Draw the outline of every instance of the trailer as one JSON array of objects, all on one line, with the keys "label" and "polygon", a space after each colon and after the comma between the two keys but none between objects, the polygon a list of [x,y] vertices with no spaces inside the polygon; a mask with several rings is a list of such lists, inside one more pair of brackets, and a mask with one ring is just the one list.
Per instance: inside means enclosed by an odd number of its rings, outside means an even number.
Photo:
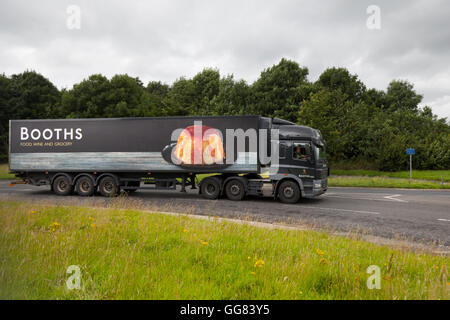
[{"label": "trailer", "polygon": [[54,193],[61,195],[93,196],[97,193],[109,197],[115,196],[121,192],[133,192],[139,189],[164,189],[186,191],[187,186],[196,190],[205,198],[214,199],[224,196],[231,200],[242,200],[246,195],[274,197],[286,203],[295,203],[302,197],[318,196],[327,190],[328,164],[325,154],[326,144],[318,130],[280,119],[257,116],[195,116],[186,117],[75,119],[10,120],[9,171],[26,183],[38,186],[49,185]]}]

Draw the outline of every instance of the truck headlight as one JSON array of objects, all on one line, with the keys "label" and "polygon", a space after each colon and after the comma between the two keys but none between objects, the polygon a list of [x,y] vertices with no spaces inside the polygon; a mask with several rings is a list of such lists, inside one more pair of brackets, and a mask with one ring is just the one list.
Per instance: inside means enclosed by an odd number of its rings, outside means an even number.
[{"label": "truck headlight", "polygon": [[321,187],[321,182],[319,181],[314,181],[314,185],[313,183],[314,189],[320,189]]}]

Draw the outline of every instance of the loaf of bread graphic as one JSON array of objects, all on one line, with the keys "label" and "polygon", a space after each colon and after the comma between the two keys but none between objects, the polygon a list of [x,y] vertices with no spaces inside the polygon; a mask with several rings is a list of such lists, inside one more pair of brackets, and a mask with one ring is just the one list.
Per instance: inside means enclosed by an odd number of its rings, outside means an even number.
[{"label": "loaf of bread graphic", "polygon": [[182,165],[205,165],[224,164],[225,160],[225,155],[222,137],[219,131],[211,127],[200,125],[193,125],[184,129],[179,136],[174,151],[174,155]]}]

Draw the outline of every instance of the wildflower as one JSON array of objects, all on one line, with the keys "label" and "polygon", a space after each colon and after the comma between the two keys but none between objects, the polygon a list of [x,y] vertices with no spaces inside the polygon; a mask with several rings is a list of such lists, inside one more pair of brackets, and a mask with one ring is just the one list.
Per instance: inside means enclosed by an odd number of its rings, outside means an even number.
[{"label": "wildflower", "polygon": [[91,221],[92,221],[96,220],[92,217],[89,217],[90,222]]},{"label": "wildflower", "polygon": [[299,294],[302,295],[304,293],[301,291],[299,291]]},{"label": "wildflower", "polygon": [[250,258],[252,257],[248,256],[248,260],[252,259]]},{"label": "wildflower", "polygon": [[327,265],[328,264],[328,260],[324,258],[321,258],[319,262],[319,264],[323,265]]},{"label": "wildflower", "polygon": [[36,211],[35,210],[31,210],[30,213],[31,214],[36,214]]},{"label": "wildflower", "polygon": [[450,286],[450,282],[447,282],[446,285]]},{"label": "wildflower", "polygon": [[250,274],[255,275],[256,273],[257,272],[251,271]]},{"label": "wildflower", "polygon": [[259,259],[255,262],[254,267],[257,268],[262,268],[264,265],[264,261],[261,259]]},{"label": "wildflower", "polygon": [[53,222],[49,227],[49,232],[54,232],[62,226],[57,222]]},{"label": "wildflower", "polygon": [[436,269],[438,269],[440,268],[436,265],[435,264],[434,269],[438,270]]},{"label": "wildflower", "polygon": [[208,241],[201,241],[202,245],[208,245]]},{"label": "wildflower", "polygon": [[326,253],[324,251],[318,248],[317,247],[316,252],[318,255],[323,255]]},{"label": "wildflower", "polygon": [[186,233],[190,231],[188,229],[184,229],[183,232]]},{"label": "wildflower", "polygon": [[96,223],[94,223],[90,225],[92,226],[90,227],[95,228],[96,227]]}]

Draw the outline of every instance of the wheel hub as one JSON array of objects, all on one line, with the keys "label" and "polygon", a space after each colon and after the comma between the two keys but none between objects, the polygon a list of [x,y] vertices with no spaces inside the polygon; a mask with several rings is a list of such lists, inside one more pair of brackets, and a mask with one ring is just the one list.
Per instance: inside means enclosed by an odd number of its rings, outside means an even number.
[{"label": "wheel hub", "polygon": [[238,195],[240,193],[240,189],[239,185],[235,184],[233,184],[230,189],[230,192],[234,195]]},{"label": "wheel hub", "polygon": [[290,198],[294,195],[294,191],[293,188],[289,187],[285,187],[283,192],[285,197]]}]

